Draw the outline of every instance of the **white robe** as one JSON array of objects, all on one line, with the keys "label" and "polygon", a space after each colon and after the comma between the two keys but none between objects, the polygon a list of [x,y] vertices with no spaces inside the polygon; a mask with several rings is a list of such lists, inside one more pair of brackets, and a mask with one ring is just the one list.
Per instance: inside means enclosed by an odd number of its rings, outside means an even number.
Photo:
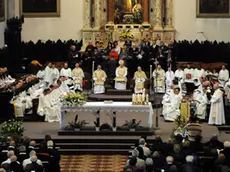
[{"label": "white robe", "polygon": [[45,76],[45,70],[39,70],[36,76],[38,76],[36,77],[40,79],[40,81],[43,81]]},{"label": "white robe", "polygon": [[170,88],[173,83],[173,81],[175,77],[174,72],[172,71],[169,72],[168,70],[166,73],[166,88],[167,90],[170,89]]},{"label": "white robe", "polygon": [[44,99],[45,99],[45,102],[47,102],[46,110],[45,115],[46,115],[45,117],[45,121],[52,122],[59,122],[60,120],[60,115],[61,115],[59,102],[55,99],[55,95],[53,98],[52,91],[50,94],[46,95]]},{"label": "white robe", "polygon": [[223,70],[224,69],[220,70],[219,74],[218,79],[221,84],[222,87],[224,87],[226,82],[229,80],[229,71],[227,69]]},{"label": "white robe", "polygon": [[62,68],[60,72],[60,76],[64,76],[69,79],[65,80],[67,81],[63,81],[68,85],[71,85],[72,84],[72,80],[68,78],[72,77],[72,72],[70,68],[67,69],[63,68]]},{"label": "white robe", "polygon": [[205,78],[206,74],[204,69],[196,69],[194,70],[195,80],[196,78],[199,82],[200,80],[200,78]]},{"label": "white robe", "polygon": [[[195,77],[194,70],[190,68],[191,69],[185,68],[184,71],[184,79],[185,83],[194,83],[194,79],[197,79]],[[187,78],[186,75],[191,75],[191,78]]]},{"label": "white robe", "polygon": [[224,108],[223,97],[223,93],[220,89],[216,89],[210,101],[211,103],[211,107],[210,111],[208,124],[211,125],[215,124],[216,125],[220,125],[225,124],[225,115]]},{"label": "white robe", "polygon": [[193,97],[194,100],[196,100],[196,111],[197,117],[201,119],[205,119],[206,115],[206,111],[208,102],[209,102],[206,94],[201,90],[202,91],[198,90],[195,90]]},{"label": "white robe", "polygon": [[[115,81],[115,89],[120,90],[126,90],[126,87],[127,83],[125,82],[119,82]],[[117,67],[115,74],[116,72],[116,77],[120,76],[119,75],[118,73],[118,69]],[[126,78],[127,74],[127,70],[126,70],[123,76]]]},{"label": "white robe", "polygon": [[53,84],[53,76],[51,71],[52,71],[50,67],[47,66],[45,69],[44,80],[47,84],[47,86],[49,86]]},{"label": "white robe", "polygon": [[183,83],[184,75],[184,71],[182,70],[176,70],[175,73],[175,77],[177,77],[181,83],[182,81]]},{"label": "white robe", "polygon": [[52,68],[51,70],[52,74],[52,78],[53,80],[52,84],[56,84],[58,79],[59,79],[60,75],[59,70],[56,68]]},{"label": "white robe", "polygon": [[225,82],[225,88],[224,86],[225,94],[226,95],[229,102],[230,102],[230,82],[229,80],[226,84]]},{"label": "white robe", "polygon": [[163,114],[165,120],[168,121],[175,121],[175,120],[180,114],[180,110],[181,96],[180,94],[176,95],[173,92],[170,96],[170,98],[169,102],[166,102],[164,107],[163,110],[162,114]]}]

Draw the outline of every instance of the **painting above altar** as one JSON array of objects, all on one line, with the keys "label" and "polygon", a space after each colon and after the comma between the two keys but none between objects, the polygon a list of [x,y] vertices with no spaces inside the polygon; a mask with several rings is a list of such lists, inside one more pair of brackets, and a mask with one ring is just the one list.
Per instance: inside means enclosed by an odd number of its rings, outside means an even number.
[{"label": "painting above altar", "polygon": [[114,7],[114,23],[117,24],[141,24],[143,21],[143,15],[142,0],[115,0]]}]

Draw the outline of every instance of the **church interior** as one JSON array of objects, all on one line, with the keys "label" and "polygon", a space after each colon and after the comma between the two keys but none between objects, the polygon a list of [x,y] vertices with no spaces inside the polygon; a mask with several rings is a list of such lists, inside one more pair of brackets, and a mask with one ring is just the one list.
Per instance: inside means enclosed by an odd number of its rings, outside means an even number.
[{"label": "church interior", "polygon": [[230,0],[68,0],[0,0],[0,146],[0,172],[128,172],[226,172],[230,170],[230,80],[229,76],[230,50],[230,37],[229,33],[230,21]]}]

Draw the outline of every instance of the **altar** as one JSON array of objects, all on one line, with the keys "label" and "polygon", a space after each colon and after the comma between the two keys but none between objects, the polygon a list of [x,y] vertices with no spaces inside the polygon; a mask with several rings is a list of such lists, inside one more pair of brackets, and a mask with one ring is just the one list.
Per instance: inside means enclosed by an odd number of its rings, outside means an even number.
[{"label": "altar", "polygon": [[109,41],[123,41],[121,37],[121,33],[125,30],[130,30],[133,36],[133,42],[140,41],[147,37],[150,41],[155,40],[163,40],[166,44],[170,41],[175,39],[175,30],[173,26],[173,0],[164,0],[166,1],[158,0],[97,0],[93,1],[85,1],[84,6],[84,26],[82,29],[82,33],[83,43],[82,50],[84,51],[89,42],[102,41],[106,47]]},{"label": "altar", "polygon": [[[92,115],[92,120],[95,120],[96,117],[93,117],[93,116],[95,112],[100,112],[98,113],[100,120],[100,121],[104,121],[105,115],[104,117],[99,113],[102,112],[123,112],[122,115],[129,113],[131,114],[128,118],[127,120],[130,120],[134,118],[132,114],[135,112],[137,117],[138,115],[140,120],[141,118],[143,122],[144,121],[145,121],[143,118],[147,119],[148,126],[151,130],[153,127],[153,111],[152,104],[148,102],[148,105],[132,105],[132,102],[114,102],[110,103],[98,102],[88,102],[81,107],[76,106],[74,107],[67,106],[63,106],[62,105],[61,110],[60,129],[64,129],[67,125],[69,121],[67,119],[68,112],[79,112],[86,111],[84,112],[89,112],[91,113],[86,115]],[[117,114],[116,117],[116,123],[120,120]],[[138,114],[142,112],[141,116]],[[145,114],[146,118],[142,116]],[[78,116],[81,118],[81,115]],[[107,121],[106,118],[105,121]],[[89,121],[88,121],[86,122],[91,122]]]}]

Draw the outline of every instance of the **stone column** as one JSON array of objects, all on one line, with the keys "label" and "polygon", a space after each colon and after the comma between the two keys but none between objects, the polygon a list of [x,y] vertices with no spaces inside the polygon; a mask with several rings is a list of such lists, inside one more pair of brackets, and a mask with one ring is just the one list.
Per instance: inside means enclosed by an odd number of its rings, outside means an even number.
[{"label": "stone column", "polygon": [[163,16],[161,15],[163,15],[162,10],[162,0],[156,0],[156,6],[155,10],[156,14],[156,23],[154,27],[154,30],[162,30],[163,29],[162,26],[162,20]]},{"label": "stone column", "polygon": [[114,24],[114,0],[108,0],[108,24]]},{"label": "stone column", "polygon": [[91,5],[90,0],[85,0],[84,3],[84,29],[83,27],[84,30],[91,29],[92,29],[91,26],[91,16],[90,7]]},{"label": "stone column", "polygon": [[101,0],[95,0],[94,3],[94,19],[95,23],[94,26],[94,30],[99,30],[100,26],[101,28],[100,21],[101,23],[100,19],[101,21],[101,16],[100,5],[101,1],[100,3]]},{"label": "stone column", "polygon": [[101,10],[100,8],[101,12],[100,20],[101,24],[99,25],[104,26],[105,26],[107,22],[107,0],[100,0],[101,5],[100,3]]},{"label": "stone column", "polygon": [[143,14],[143,24],[149,24],[149,0],[144,0],[142,1],[143,11],[144,11]]},{"label": "stone column", "polygon": [[173,8],[173,0],[169,0],[165,1],[167,2],[166,10],[168,11],[166,11],[167,15],[166,14],[167,17],[166,28],[172,29],[173,28],[172,23]]}]

